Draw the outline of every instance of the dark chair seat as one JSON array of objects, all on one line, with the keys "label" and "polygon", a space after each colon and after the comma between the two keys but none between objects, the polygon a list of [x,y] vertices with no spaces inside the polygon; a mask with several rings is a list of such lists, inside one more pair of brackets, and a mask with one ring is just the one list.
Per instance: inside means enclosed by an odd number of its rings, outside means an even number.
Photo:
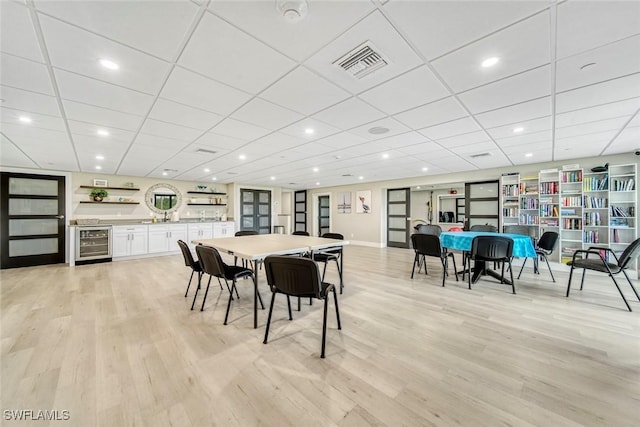
[{"label": "dark chair seat", "polygon": [[500,283],[504,283],[505,263],[509,265],[509,271],[511,279],[512,293],[516,294],[511,263],[513,248],[513,239],[504,236],[494,235],[482,235],[474,237],[472,244],[471,251],[467,253],[466,257],[468,258],[469,272],[468,285],[471,290],[472,277],[471,272],[471,260],[474,260],[476,264],[473,268],[480,269],[478,262],[482,265],[487,262],[498,262],[502,264],[502,269],[500,279]]},{"label": "dark chair seat", "polygon": [[574,261],[570,261],[566,264],[575,268],[585,268],[591,270],[598,271],[606,273],[610,272],[614,274],[619,273],[622,269],[616,264],[608,262],[604,262],[600,259],[592,258],[585,259],[577,259]]},{"label": "dark chair seat", "polygon": [[443,249],[438,235],[430,234],[415,233],[410,236],[415,253],[411,276],[413,280],[416,265],[418,265],[418,273],[423,264],[425,268],[425,274],[428,274],[426,259],[426,256],[439,258],[443,267],[442,286],[445,286],[445,281],[448,274],[448,261],[449,257],[453,260],[454,272],[457,281],[458,281],[456,264],[454,254]]},{"label": "dark chair seat", "polygon": [[[327,266],[330,261],[334,261],[336,264],[340,280],[340,293],[342,293],[343,287],[343,277],[341,265],[341,259],[343,251],[341,247],[336,247],[338,248],[322,250],[318,252],[314,252],[313,257],[314,261],[324,264],[321,281],[324,281]],[[344,235],[337,233],[325,233],[320,237],[339,240],[344,240]]]}]

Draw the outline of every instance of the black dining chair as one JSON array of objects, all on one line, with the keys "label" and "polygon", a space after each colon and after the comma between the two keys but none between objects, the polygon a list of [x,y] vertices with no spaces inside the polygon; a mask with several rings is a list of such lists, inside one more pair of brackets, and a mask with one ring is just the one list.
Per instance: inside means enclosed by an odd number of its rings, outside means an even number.
[{"label": "black dining chair", "polygon": [[184,296],[187,297],[194,273],[197,273],[198,281],[198,289],[200,288],[201,278],[203,272],[199,261],[194,259],[192,254],[187,244],[181,240],[177,241],[183,256],[184,260],[186,266],[191,268],[191,273],[187,288]]},{"label": "black dining chair", "polygon": [[289,309],[289,320],[292,320],[289,296],[316,298],[324,301],[323,327],[321,353],[321,358],[325,358],[326,329],[327,325],[328,297],[329,293],[333,293],[337,324],[337,329],[341,330],[337,293],[334,285],[322,281],[318,266],[315,262],[308,258],[280,256],[267,256],[264,261],[267,281],[272,293],[272,295],[263,344],[267,344],[275,297],[278,293],[286,295]]},{"label": "black dining chair", "polygon": [[[234,236],[236,237],[249,236],[257,235],[259,234],[257,231],[253,230],[243,230],[235,232]],[[242,266],[246,268],[248,267],[247,260],[242,259]],[[237,265],[237,256],[234,256],[234,265]]]},{"label": "black dining chair", "polygon": [[306,231],[295,231],[291,234],[294,235],[305,236],[309,236],[309,233]]},{"label": "black dining chair", "polygon": [[[343,290],[343,273],[340,264],[343,253],[342,246],[332,249],[322,250],[314,253],[313,256],[314,261],[324,264],[322,275],[322,280],[324,281],[327,265],[330,261],[334,261],[336,264],[340,280],[340,294]],[[344,235],[337,233],[325,233],[320,237],[324,238],[340,240],[344,240]]]},{"label": "black dining chair", "polygon": [[505,225],[503,228],[503,232],[507,234],[515,234],[522,235],[531,236],[530,227],[525,225]]},{"label": "black dining chair", "polygon": [[418,265],[418,274],[420,271],[421,265],[424,264],[425,268],[425,275],[428,274],[426,260],[426,256],[439,258],[443,266],[442,285],[444,288],[445,284],[445,279],[448,274],[448,260],[449,256],[453,260],[454,272],[457,281],[458,281],[456,264],[454,254],[443,250],[439,237],[432,234],[422,234],[418,233],[410,235],[415,254],[411,276],[413,280],[416,265]]},{"label": "black dining chair", "polygon": [[[238,266],[231,266],[224,263],[219,253],[215,248],[202,245],[197,245],[196,251],[204,272],[210,276],[202,303],[201,310],[203,312],[212,276],[220,279],[224,279],[229,293],[229,297],[225,317],[224,324],[227,324],[231,303],[234,299],[233,295],[234,291],[239,299],[238,291],[236,286],[238,278],[251,278],[254,282],[255,287],[255,278],[252,270]],[[259,301],[263,310],[264,307],[259,290],[257,293]],[[197,296],[198,290],[196,290],[191,309],[193,310]],[[229,287],[229,280],[233,283]]]},{"label": "black dining chair", "polygon": [[[629,267],[629,264],[635,260],[640,254],[640,238],[634,241],[624,250],[622,254],[618,257],[614,251],[609,248],[603,247],[591,247],[586,250],[576,250],[573,255],[572,260],[568,264],[571,268],[566,295],[568,298],[570,290],[572,277],[574,269],[579,268],[583,269],[580,287],[581,291],[583,288],[586,270],[596,271],[608,274],[611,278],[629,311],[632,311],[631,307],[619,286],[614,276],[622,272],[639,301],[640,301],[640,296],[630,279],[625,270]],[[608,261],[605,255],[611,255],[616,263]],[[589,255],[596,255],[590,258]]]},{"label": "black dining chair", "polygon": [[[545,231],[538,241],[535,248],[536,254],[538,259],[543,259],[546,263],[550,273],[553,282],[555,282],[555,279],[549,263],[548,258],[554,250],[559,237],[559,233],[552,231]],[[518,280],[521,275],[526,263],[528,258],[525,258],[521,267],[521,269],[518,275]],[[539,274],[539,270],[535,264],[534,267],[534,273]],[[535,259],[533,262],[537,264]]]},{"label": "black dining chair", "polygon": [[485,262],[501,263],[502,270],[501,272],[500,283],[504,283],[505,264],[509,264],[509,271],[511,278],[512,293],[515,294],[515,287],[511,265],[511,261],[513,250],[513,239],[502,236],[481,235],[473,238],[471,250],[467,255],[469,268],[469,272],[468,285],[471,290],[472,276],[471,260],[473,260],[475,269],[485,268]]},{"label": "black dining chair", "polygon": [[496,233],[498,232],[498,228],[496,226],[488,224],[477,224],[470,227],[469,231],[478,232],[492,232]]},{"label": "black dining chair", "polygon": [[417,233],[424,234],[429,234],[433,235],[440,236],[442,232],[442,228],[438,225],[426,224],[421,224],[416,227],[415,228]]}]

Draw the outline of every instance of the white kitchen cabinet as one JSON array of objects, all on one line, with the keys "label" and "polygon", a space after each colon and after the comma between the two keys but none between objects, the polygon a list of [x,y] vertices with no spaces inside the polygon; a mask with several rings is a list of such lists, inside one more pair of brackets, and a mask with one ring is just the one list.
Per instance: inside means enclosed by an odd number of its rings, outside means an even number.
[{"label": "white kitchen cabinet", "polygon": [[113,258],[119,257],[147,254],[148,250],[148,227],[145,225],[141,225],[137,226],[113,226]]},{"label": "white kitchen cabinet", "polygon": [[234,222],[217,222],[213,224],[213,238],[229,237],[233,237],[235,233],[235,226]]},{"label": "white kitchen cabinet", "polygon": [[193,240],[202,239],[208,239],[213,238],[213,223],[202,222],[204,223],[192,223],[188,224],[188,239],[187,243],[191,243]]},{"label": "white kitchen cabinet", "polygon": [[149,244],[148,247],[148,253],[158,253],[176,251],[180,249],[177,244],[177,240],[187,241],[187,224],[155,224],[149,226],[148,233]]}]

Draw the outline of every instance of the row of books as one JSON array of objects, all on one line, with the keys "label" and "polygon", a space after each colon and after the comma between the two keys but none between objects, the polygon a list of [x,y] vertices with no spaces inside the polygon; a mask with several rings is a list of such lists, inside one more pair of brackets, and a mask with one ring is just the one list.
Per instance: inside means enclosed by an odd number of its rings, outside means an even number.
[{"label": "row of books", "polygon": [[521,199],[520,202],[520,208],[523,209],[538,209],[539,205],[539,200],[534,198],[527,198],[525,199]]},{"label": "row of books", "polygon": [[598,230],[585,230],[583,233],[583,242],[586,243],[599,243],[599,234]]},{"label": "row of books", "polygon": [[541,205],[540,208],[540,216],[545,217],[558,217],[559,215],[558,206],[556,205],[546,204],[548,205]]},{"label": "row of books", "polygon": [[635,209],[632,205],[632,207],[624,208],[626,207],[616,206],[612,205],[610,208],[610,215],[613,217],[634,217],[635,215]]},{"label": "row of books", "polygon": [[598,197],[584,196],[584,202],[583,206],[587,208],[606,208],[608,204],[608,199],[603,197]]},{"label": "row of books", "polygon": [[564,206],[582,206],[583,197],[579,196],[572,196],[570,197],[562,197],[560,203]]},{"label": "row of books", "polygon": [[537,181],[533,182],[528,182],[530,183],[520,182],[519,186],[520,186],[519,190],[520,194],[538,194],[538,188]]},{"label": "row of books", "polygon": [[583,187],[584,191],[604,191],[608,189],[608,174],[604,174],[603,178],[595,177],[586,177],[583,182]]},{"label": "row of books", "polygon": [[563,219],[563,229],[568,230],[581,230],[582,228],[582,219],[580,218],[567,218]]},{"label": "row of books", "polygon": [[551,194],[558,194],[559,190],[559,186],[558,182],[543,182],[541,183],[540,184],[540,194],[548,195]]},{"label": "row of books", "polygon": [[588,226],[601,226],[602,224],[602,220],[601,213],[599,212],[589,212],[584,214],[585,225]]},{"label": "row of books", "polygon": [[521,214],[519,219],[520,223],[520,224],[531,225],[538,225],[539,223],[539,216],[537,215]]},{"label": "row of books", "polygon": [[611,191],[630,191],[634,190],[634,181],[633,177],[628,179],[612,179],[611,182]]},{"label": "row of books", "polygon": [[519,184],[510,184],[508,185],[503,185],[502,188],[502,192],[503,196],[519,196],[520,192],[520,188]]},{"label": "row of books", "polygon": [[582,182],[583,178],[582,173],[582,171],[568,171],[566,172],[562,172],[562,182],[567,183],[569,183]]},{"label": "row of books", "polygon": [[502,212],[503,217],[517,217],[519,212],[519,209],[517,208],[504,208],[503,207]]}]

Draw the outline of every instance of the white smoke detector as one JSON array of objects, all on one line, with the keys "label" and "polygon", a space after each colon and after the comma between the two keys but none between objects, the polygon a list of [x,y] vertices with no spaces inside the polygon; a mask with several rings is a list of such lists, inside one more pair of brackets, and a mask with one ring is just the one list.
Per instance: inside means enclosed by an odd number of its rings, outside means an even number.
[{"label": "white smoke detector", "polygon": [[301,20],[307,15],[308,7],[307,0],[276,0],[276,8],[283,16],[287,21],[292,22],[296,22]]}]

